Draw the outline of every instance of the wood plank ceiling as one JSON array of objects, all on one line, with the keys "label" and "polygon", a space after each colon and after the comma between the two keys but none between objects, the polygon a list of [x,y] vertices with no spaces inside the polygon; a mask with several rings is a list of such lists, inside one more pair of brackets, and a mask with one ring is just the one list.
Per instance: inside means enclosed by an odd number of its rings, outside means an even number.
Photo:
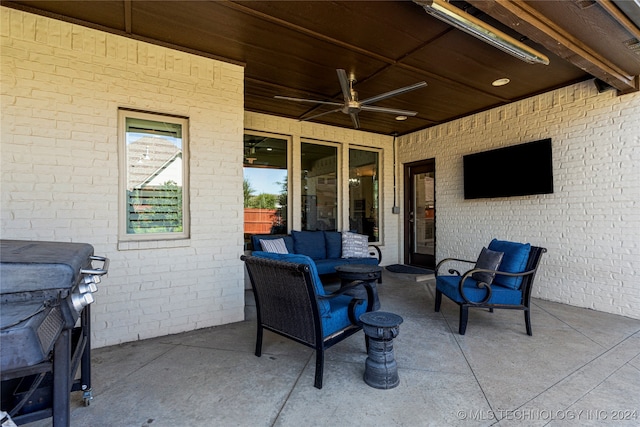
[{"label": "wood plank ceiling", "polygon": [[[245,110],[298,119],[303,119],[337,107],[275,99],[275,95],[338,102],[344,101],[335,69],[341,68],[354,75],[357,80],[354,86],[361,100],[425,80],[429,86],[374,103],[382,107],[417,111],[418,115],[399,122],[394,114],[363,111],[359,113],[360,129],[376,133],[401,135],[585,80],[597,78],[601,90],[611,89],[623,94],[639,90],[640,67],[640,6],[632,0],[551,0],[539,1],[483,0],[452,1],[451,4],[510,35],[549,57],[549,65],[525,63],[427,14],[418,1],[152,1],[127,0],[77,1],[2,1],[2,5],[238,64],[245,65]],[[353,127],[350,116],[339,111],[311,120],[341,127]],[[499,78],[511,79],[507,86],[495,87],[490,83]]]}]

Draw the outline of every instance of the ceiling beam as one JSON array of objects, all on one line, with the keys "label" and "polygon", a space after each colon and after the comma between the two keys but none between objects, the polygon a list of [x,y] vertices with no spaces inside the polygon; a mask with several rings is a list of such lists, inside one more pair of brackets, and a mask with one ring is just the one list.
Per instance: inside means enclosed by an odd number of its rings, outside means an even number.
[{"label": "ceiling beam", "polygon": [[124,5],[123,3],[124,11],[124,25],[125,31],[128,35],[132,33],[132,5],[131,0],[124,0]]},{"label": "ceiling beam", "polygon": [[640,41],[640,29],[614,4],[613,4],[611,0],[598,0],[598,4],[608,13],[634,37]]},{"label": "ceiling beam", "polygon": [[640,89],[639,78],[626,72],[599,54],[523,1],[503,0],[467,0],[468,3],[532,40],[543,46],[556,55],[571,63],[577,67],[607,83],[622,93],[636,92]]}]

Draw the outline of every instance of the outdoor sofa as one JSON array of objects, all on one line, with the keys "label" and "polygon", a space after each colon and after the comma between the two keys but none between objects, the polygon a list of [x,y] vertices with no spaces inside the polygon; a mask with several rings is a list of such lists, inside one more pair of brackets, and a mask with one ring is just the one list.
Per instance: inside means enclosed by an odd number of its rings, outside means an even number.
[{"label": "outdoor sofa", "polygon": [[264,234],[252,235],[253,250],[252,255],[278,259],[286,261],[286,254],[299,254],[309,256],[314,262],[319,275],[336,273],[335,267],[347,264],[359,264],[378,265],[381,260],[381,252],[377,246],[369,244],[367,236],[349,232],[327,231],[292,231],[291,234],[284,235]]}]

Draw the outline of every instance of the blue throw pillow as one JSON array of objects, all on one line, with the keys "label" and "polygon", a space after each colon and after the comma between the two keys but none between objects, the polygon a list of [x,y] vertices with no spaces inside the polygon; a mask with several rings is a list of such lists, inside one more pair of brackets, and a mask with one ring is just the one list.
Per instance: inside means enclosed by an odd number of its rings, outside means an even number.
[{"label": "blue throw pillow", "polygon": [[[530,253],[531,245],[528,243],[524,244],[515,242],[504,241],[493,239],[487,249],[494,251],[504,253],[502,260],[499,267],[499,271],[514,273],[520,273],[525,271]],[[493,282],[502,286],[516,290],[520,288],[522,281],[522,277],[507,276],[496,274]]]},{"label": "blue throw pillow", "polygon": [[340,259],[342,252],[342,233],[335,231],[325,231],[324,234],[325,238],[326,252],[326,259]]},{"label": "blue throw pillow", "polygon": [[292,231],[291,233],[293,238],[294,248],[294,253],[306,255],[313,259],[326,259],[325,238],[323,231]]}]

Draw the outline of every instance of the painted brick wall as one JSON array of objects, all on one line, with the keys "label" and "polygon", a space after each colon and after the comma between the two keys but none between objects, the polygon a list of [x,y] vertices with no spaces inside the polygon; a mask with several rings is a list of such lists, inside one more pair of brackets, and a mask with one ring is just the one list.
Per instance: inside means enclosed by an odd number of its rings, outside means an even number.
[{"label": "painted brick wall", "polygon": [[[640,93],[618,96],[612,91],[598,93],[593,83],[588,81],[402,137],[399,142],[399,159],[403,162],[429,158],[436,158],[437,260],[454,255],[474,260],[483,246],[493,238],[527,242],[547,248],[534,289],[535,297],[640,319],[640,162]],[[546,195],[474,200],[463,200],[462,155],[551,137],[553,147],[554,193]]]},{"label": "painted brick wall", "polygon": [[[94,347],[98,347],[242,320],[244,316],[243,265],[239,259],[243,246],[242,168],[243,98],[244,68],[1,7],[1,92],[2,96],[1,165],[1,228],[2,238],[86,242],[94,245],[96,254],[111,258],[110,272],[99,287],[92,310]],[[118,243],[118,176],[117,107],[123,107],[186,116],[190,119],[191,240],[167,241],[141,243]]]}]

